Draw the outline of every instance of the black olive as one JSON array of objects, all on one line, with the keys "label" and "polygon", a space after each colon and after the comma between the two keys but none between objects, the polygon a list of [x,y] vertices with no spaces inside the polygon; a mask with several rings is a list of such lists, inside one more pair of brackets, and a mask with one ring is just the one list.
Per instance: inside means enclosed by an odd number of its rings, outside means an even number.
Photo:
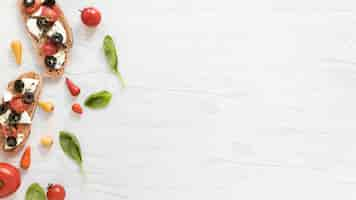
[{"label": "black olive", "polygon": [[20,121],[21,117],[21,115],[17,113],[13,112],[9,115],[8,120],[9,124],[14,125],[19,121]]},{"label": "black olive", "polygon": [[25,8],[30,8],[31,7],[35,4],[35,0],[23,0],[23,4]]},{"label": "black olive", "polygon": [[25,92],[23,98],[23,102],[26,104],[32,104],[34,101],[34,94],[30,92]]},{"label": "black olive", "polygon": [[7,146],[11,147],[15,147],[17,144],[17,138],[13,136],[10,136],[6,138],[6,142]]},{"label": "black olive", "polygon": [[57,58],[53,56],[46,56],[45,59],[45,63],[47,67],[51,68],[55,68],[55,67],[57,63]]},{"label": "black olive", "polygon": [[45,18],[41,17],[37,19],[37,25],[40,30],[46,30],[50,28],[52,24],[50,24],[52,23]]},{"label": "black olive", "polygon": [[8,105],[4,103],[0,105],[0,115],[1,115],[7,112],[8,108]]},{"label": "black olive", "polygon": [[19,79],[20,80],[16,80],[14,84],[14,88],[16,92],[21,93],[23,91],[24,87],[24,82],[23,81]]},{"label": "black olive", "polygon": [[50,39],[51,39],[51,40],[54,44],[58,45],[62,44],[64,39],[62,34],[57,32],[53,34]]},{"label": "black olive", "polygon": [[55,0],[45,0],[43,3],[43,5],[49,6],[53,6],[57,3],[56,2]]}]

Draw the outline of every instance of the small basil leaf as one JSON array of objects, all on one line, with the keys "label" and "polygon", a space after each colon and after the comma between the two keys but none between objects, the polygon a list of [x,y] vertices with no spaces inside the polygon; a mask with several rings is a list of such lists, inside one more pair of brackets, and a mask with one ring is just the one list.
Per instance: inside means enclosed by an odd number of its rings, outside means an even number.
[{"label": "small basil leaf", "polygon": [[59,138],[61,147],[64,153],[73,160],[81,167],[82,165],[82,156],[81,149],[79,141],[75,135],[71,133],[65,131],[61,131],[60,134]]},{"label": "small basil leaf", "polygon": [[43,188],[37,183],[33,183],[27,190],[26,193],[25,200],[46,200],[46,196]]},{"label": "small basil leaf", "polygon": [[110,103],[112,98],[112,94],[109,92],[104,90],[104,91],[97,92],[92,94],[88,97],[87,98],[84,103],[87,107],[95,109],[104,108]]},{"label": "small basil leaf", "polygon": [[118,55],[114,40],[113,40],[111,36],[107,35],[104,39],[103,44],[104,53],[105,55],[110,68],[111,68],[112,72],[116,74],[124,88],[126,84],[118,68],[118,63],[119,65],[118,59]]}]

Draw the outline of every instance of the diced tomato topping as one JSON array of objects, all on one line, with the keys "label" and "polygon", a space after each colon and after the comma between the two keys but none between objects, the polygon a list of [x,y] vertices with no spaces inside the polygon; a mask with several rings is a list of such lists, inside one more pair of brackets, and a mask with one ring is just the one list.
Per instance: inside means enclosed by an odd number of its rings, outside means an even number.
[{"label": "diced tomato topping", "polygon": [[26,110],[28,106],[24,103],[21,97],[15,97],[17,98],[13,98],[10,102],[10,108],[17,113],[21,113],[25,111]]},{"label": "diced tomato topping", "polygon": [[59,14],[53,9],[49,7],[45,6],[43,6],[42,9],[41,16],[45,17],[51,21],[54,22],[58,20],[59,16]]},{"label": "diced tomato topping", "polygon": [[35,0],[35,2],[33,6],[28,8],[24,8],[24,11],[28,14],[32,14],[36,11],[41,7],[41,1],[39,0]]},{"label": "diced tomato topping", "polygon": [[56,54],[58,50],[58,48],[55,44],[50,41],[45,42],[41,47],[41,50],[44,55],[46,56],[50,56]]},{"label": "diced tomato topping", "polygon": [[56,15],[61,16],[63,13],[61,9],[56,5],[55,5],[51,8],[58,14]]},{"label": "diced tomato topping", "polygon": [[15,137],[17,136],[17,132],[16,128],[12,127],[5,126],[1,126],[1,129],[3,136],[7,137],[10,136],[15,136]]}]

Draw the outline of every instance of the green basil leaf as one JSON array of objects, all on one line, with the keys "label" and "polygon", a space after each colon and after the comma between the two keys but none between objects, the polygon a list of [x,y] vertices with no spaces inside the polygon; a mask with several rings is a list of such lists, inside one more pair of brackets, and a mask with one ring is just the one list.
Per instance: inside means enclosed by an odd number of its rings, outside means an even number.
[{"label": "green basil leaf", "polygon": [[75,135],[71,133],[65,131],[61,131],[60,134],[59,138],[61,147],[64,153],[73,160],[81,167],[82,165],[82,160],[83,162],[82,156],[81,149],[79,141]]},{"label": "green basil leaf", "polygon": [[116,48],[115,43],[111,36],[107,35],[104,39],[103,44],[104,53],[105,55],[110,68],[111,68],[112,72],[116,74],[120,81],[123,87],[125,87],[126,84],[118,68],[119,63],[118,58],[118,53]]},{"label": "green basil leaf", "polygon": [[43,188],[37,183],[33,183],[27,190],[26,193],[25,200],[46,200],[46,196]]},{"label": "green basil leaf", "polygon": [[104,108],[110,103],[112,98],[112,94],[109,92],[104,90],[104,91],[97,92],[92,94],[88,97],[87,98],[84,103],[87,107],[95,109]]}]

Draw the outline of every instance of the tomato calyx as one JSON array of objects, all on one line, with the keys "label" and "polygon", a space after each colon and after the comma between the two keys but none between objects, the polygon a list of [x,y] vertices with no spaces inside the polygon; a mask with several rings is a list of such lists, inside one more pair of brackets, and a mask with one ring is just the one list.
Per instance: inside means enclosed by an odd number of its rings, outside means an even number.
[{"label": "tomato calyx", "polygon": [[3,186],[4,187],[5,184],[4,181],[0,180],[0,190]]}]

